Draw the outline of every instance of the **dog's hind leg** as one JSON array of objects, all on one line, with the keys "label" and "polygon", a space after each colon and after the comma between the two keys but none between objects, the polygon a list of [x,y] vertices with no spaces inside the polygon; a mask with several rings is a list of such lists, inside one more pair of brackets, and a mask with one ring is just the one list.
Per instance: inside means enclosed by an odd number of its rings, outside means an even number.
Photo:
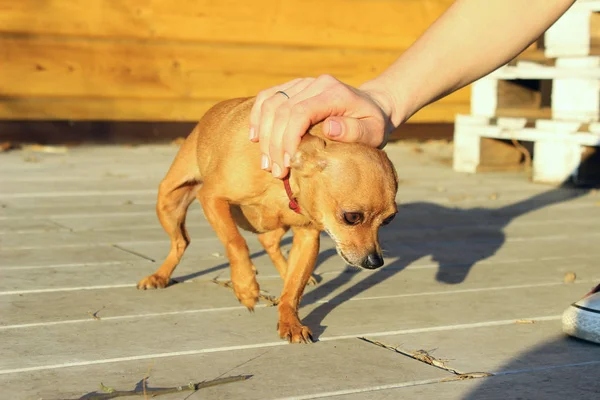
[{"label": "dog's hind leg", "polygon": [[259,234],[258,238],[283,280],[285,279],[287,268],[287,261],[282,253],[280,245],[282,238],[289,228],[285,227],[281,227],[271,231]]},{"label": "dog's hind leg", "polygon": [[156,211],[161,224],[164,229],[170,237],[171,247],[168,256],[156,272],[138,282],[137,289],[165,288],[169,283],[171,275],[180,261],[182,256],[190,241],[185,225],[186,216],[188,207],[195,198],[201,185],[201,178],[196,165],[194,146],[195,141],[188,138],[181,147],[171,167],[159,187]]},{"label": "dog's hind leg", "polygon": [[[264,233],[258,235],[258,238],[282,278],[285,280],[288,262],[282,253],[280,245],[283,235],[288,231],[288,227],[283,227]],[[317,285],[318,282],[314,275],[311,275],[307,284],[312,285]]]}]

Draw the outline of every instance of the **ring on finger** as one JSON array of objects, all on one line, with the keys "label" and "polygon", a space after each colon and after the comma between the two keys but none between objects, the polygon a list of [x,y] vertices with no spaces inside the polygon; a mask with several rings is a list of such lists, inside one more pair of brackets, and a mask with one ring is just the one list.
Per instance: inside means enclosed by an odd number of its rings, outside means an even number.
[{"label": "ring on finger", "polygon": [[274,94],[280,94],[284,95],[287,99],[290,99],[290,96],[286,93],[285,92],[280,90],[281,91],[278,91]]}]

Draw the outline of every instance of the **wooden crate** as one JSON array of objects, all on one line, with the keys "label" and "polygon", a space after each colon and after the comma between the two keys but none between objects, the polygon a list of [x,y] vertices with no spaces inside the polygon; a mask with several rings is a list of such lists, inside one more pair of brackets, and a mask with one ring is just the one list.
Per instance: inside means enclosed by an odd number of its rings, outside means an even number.
[{"label": "wooden crate", "polygon": [[[348,83],[356,85],[375,76],[391,63],[451,4],[453,0],[332,0],[328,1],[258,0],[252,2],[199,0],[91,0],[81,1],[59,0],[0,0],[0,119],[15,120],[196,121],[214,103],[227,98],[255,95],[261,89],[301,76],[317,76],[324,73],[332,74]],[[456,113],[468,112],[470,91],[466,88],[426,108],[413,117],[412,122],[452,122]]]},{"label": "wooden crate", "polygon": [[[550,62],[530,61],[518,61],[514,64],[505,66],[472,84],[471,113],[477,116],[493,117],[514,116],[534,118],[548,118],[588,122],[600,120],[600,57],[594,56],[570,57],[554,59]],[[538,90],[527,89],[517,84],[524,81],[538,81]]]},{"label": "wooden crate", "polygon": [[[600,147],[600,123],[585,124],[578,122],[564,122],[553,120],[538,120],[532,123],[525,118],[493,118],[459,115],[455,122],[453,166],[456,171],[473,173],[498,169],[506,170],[523,165],[523,161],[532,162],[532,180],[536,182],[558,184],[570,179],[576,180],[580,177],[579,167],[587,154]],[[532,152],[525,150],[521,144],[514,146],[514,141],[533,143]]]},{"label": "wooden crate", "polygon": [[544,34],[544,52],[546,57],[569,57],[573,56],[577,57],[600,54],[600,0],[579,0]]}]

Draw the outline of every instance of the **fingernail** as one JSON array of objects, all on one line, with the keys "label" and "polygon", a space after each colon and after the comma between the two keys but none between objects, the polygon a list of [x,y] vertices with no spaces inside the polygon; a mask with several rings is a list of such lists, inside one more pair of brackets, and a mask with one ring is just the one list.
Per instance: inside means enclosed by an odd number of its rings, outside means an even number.
[{"label": "fingernail", "polygon": [[291,159],[290,155],[286,152],[285,151],[283,159],[284,163],[284,167],[290,167],[291,163]]},{"label": "fingernail", "polygon": [[278,164],[274,163],[273,162],[272,169],[272,175],[275,177],[279,177],[281,174],[281,169]]},{"label": "fingernail", "polygon": [[251,140],[255,139],[256,135],[254,127],[252,127],[250,128],[249,139]]},{"label": "fingernail", "polygon": [[342,129],[341,124],[338,122],[330,119],[329,124],[329,131],[328,136],[332,137],[336,137],[341,135]]},{"label": "fingernail", "polygon": [[267,156],[263,154],[261,160],[261,168],[264,169],[268,169],[269,165],[269,160],[268,156]]}]

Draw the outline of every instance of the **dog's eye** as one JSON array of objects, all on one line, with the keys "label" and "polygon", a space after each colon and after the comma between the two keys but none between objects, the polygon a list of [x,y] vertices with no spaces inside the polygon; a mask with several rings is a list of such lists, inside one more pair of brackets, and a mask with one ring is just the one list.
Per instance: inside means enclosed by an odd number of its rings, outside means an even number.
[{"label": "dog's eye", "polygon": [[396,215],[397,214],[392,214],[382,221],[382,225],[384,226],[387,225],[393,221]]},{"label": "dog's eye", "polygon": [[363,218],[363,217],[362,213],[356,212],[347,212],[343,214],[344,221],[348,224],[351,225],[355,225],[361,222]]}]

